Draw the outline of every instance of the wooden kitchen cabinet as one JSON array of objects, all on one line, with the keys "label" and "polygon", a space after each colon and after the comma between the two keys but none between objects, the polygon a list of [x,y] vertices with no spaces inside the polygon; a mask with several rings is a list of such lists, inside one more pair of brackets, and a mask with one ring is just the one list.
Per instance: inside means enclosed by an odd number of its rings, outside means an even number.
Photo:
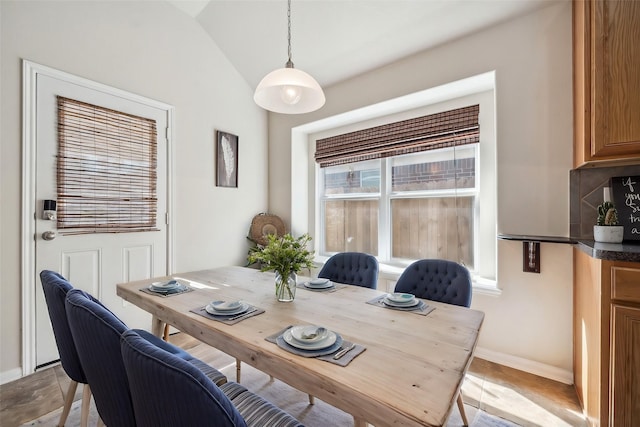
[{"label": "wooden kitchen cabinet", "polygon": [[596,259],[575,247],[574,252],[574,381],[577,393],[590,426],[636,427],[640,425],[640,263],[613,261]]},{"label": "wooden kitchen cabinet", "polygon": [[640,308],[614,304],[612,312],[612,358],[611,419],[611,425],[629,427],[640,426]]},{"label": "wooden kitchen cabinet", "polygon": [[573,0],[574,120],[574,167],[603,163],[626,164],[640,161],[640,47],[640,1],[616,0]]}]

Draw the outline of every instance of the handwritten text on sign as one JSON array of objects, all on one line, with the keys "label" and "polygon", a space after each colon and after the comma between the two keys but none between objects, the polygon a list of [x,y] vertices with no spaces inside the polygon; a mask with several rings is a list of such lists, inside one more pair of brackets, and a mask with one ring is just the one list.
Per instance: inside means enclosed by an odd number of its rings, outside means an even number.
[{"label": "handwritten text on sign", "polygon": [[624,240],[640,240],[640,176],[625,176],[623,177],[615,177],[611,178],[611,183],[614,203],[616,207],[620,224],[624,226]]}]

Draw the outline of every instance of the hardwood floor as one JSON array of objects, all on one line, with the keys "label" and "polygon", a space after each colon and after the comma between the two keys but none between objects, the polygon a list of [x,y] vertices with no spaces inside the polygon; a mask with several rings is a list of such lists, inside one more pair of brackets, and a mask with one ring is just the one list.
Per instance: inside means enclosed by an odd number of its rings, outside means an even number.
[{"label": "hardwood floor", "polygon": [[[465,403],[523,426],[540,426],[548,427],[557,426],[586,427],[573,386],[563,384],[477,358],[472,363],[463,386],[463,396]],[[63,405],[63,397],[70,381],[59,364],[16,381],[0,386],[0,425],[4,427],[16,427],[59,408]],[[234,359],[184,334],[171,335],[172,342],[188,350],[195,356],[217,367],[233,365]],[[78,386],[75,399],[81,399],[82,386]]]}]

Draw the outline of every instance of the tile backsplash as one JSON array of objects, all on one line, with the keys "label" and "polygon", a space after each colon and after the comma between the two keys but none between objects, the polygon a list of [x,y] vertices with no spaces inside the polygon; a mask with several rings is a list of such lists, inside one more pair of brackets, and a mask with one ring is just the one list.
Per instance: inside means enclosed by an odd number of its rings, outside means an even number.
[{"label": "tile backsplash", "polygon": [[570,171],[570,234],[571,238],[589,240],[593,239],[593,225],[595,225],[597,218],[597,208],[603,201],[605,187],[609,187],[609,180],[611,177],[627,175],[640,175],[640,165],[634,165],[630,166],[622,166],[595,168],[574,169]]}]

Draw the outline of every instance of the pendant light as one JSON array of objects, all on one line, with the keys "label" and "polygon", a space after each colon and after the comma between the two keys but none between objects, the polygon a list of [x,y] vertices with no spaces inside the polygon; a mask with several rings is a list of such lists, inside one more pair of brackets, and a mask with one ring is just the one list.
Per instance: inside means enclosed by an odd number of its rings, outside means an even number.
[{"label": "pendant light", "polygon": [[288,0],[288,60],[283,68],[278,69],[266,75],[261,81],[255,91],[254,100],[261,108],[278,113],[291,114],[298,114],[312,112],[322,107],[325,102],[325,97],[321,87],[314,78],[305,72],[294,68],[291,58],[291,0]]}]

